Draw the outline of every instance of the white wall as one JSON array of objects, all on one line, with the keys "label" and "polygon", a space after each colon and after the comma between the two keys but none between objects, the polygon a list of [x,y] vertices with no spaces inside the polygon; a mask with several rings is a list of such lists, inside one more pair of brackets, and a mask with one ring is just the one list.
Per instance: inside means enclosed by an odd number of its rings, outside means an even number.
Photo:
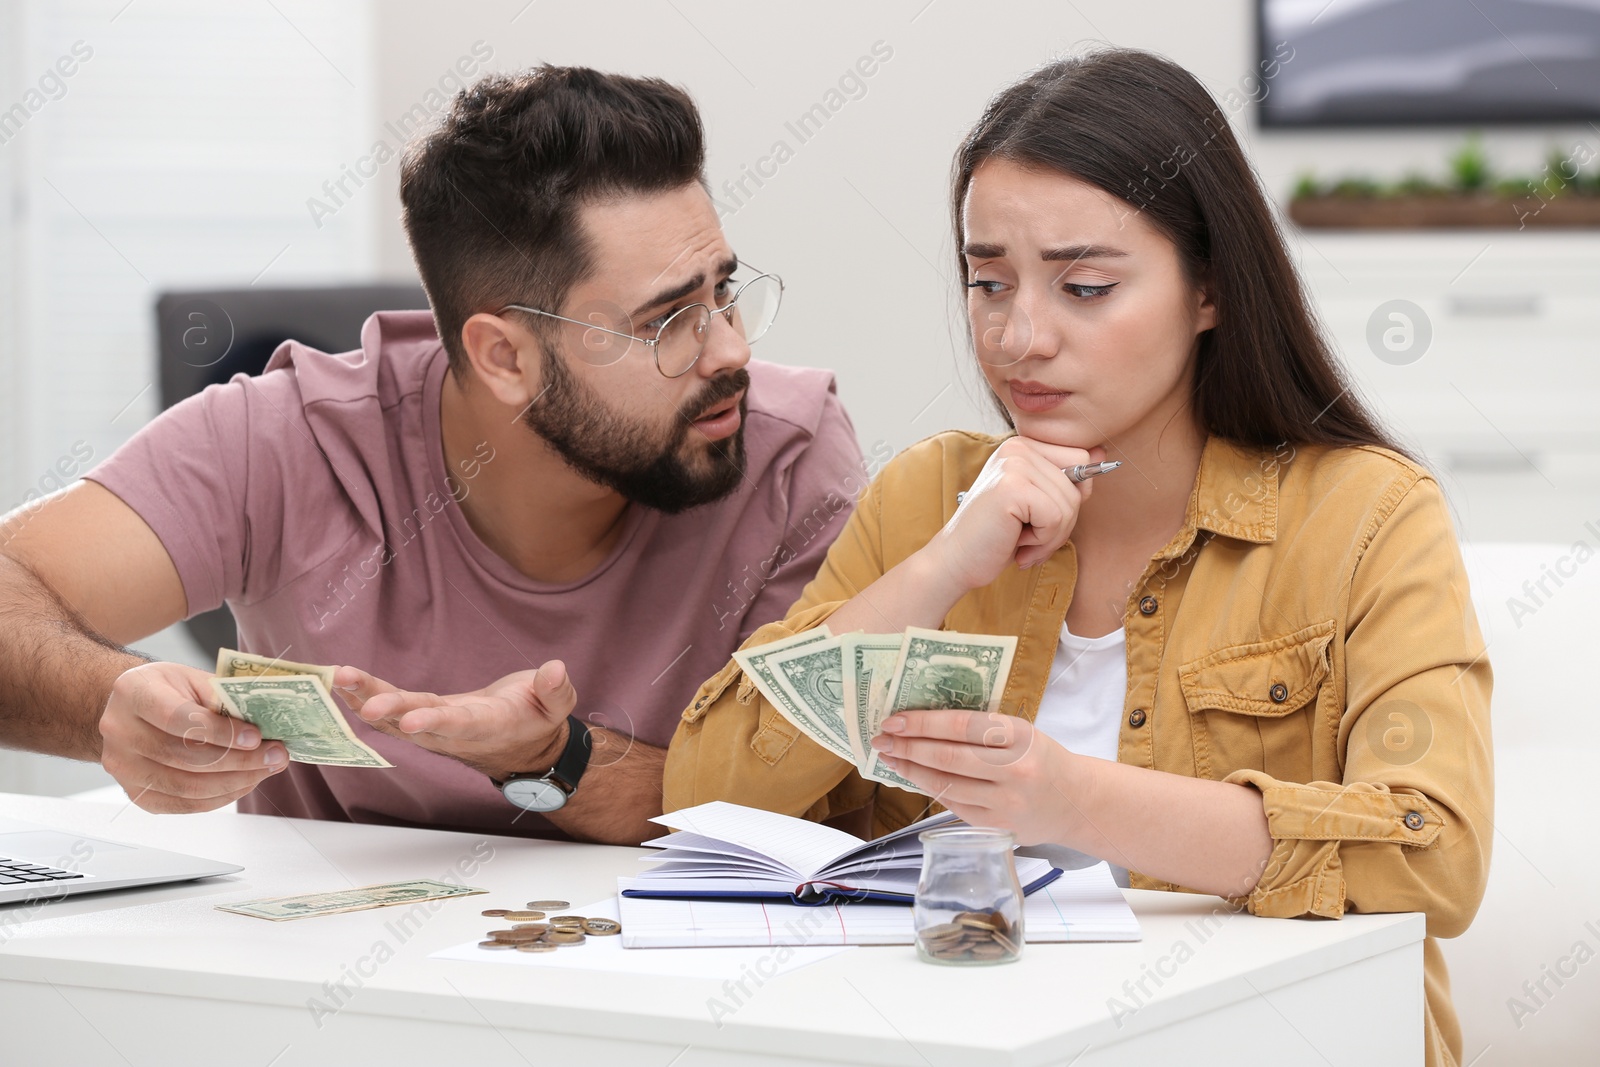
[{"label": "white wall", "polygon": [[[402,114],[477,40],[494,49],[490,69],[512,70],[543,61],[665,77],[688,88],[701,107],[709,130],[709,175],[717,189],[787,139],[796,154],[723,223],[740,255],[785,277],[789,287],[778,327],[757,349],[762,358],[834,368],[864,447],[884,439],[897,449],[948,426],[996,428],[959,347],[946,190],[952,151],[990,94],[1055,54],[1092,39],[1161,51],[1193,71],[1222,103],[1254,93],[1253,3],[1238,0],[1063,4],[1056,0],[978,6],[916,0],[869,4],[831,0],[788,5],[735,6],[691,0],[662,3],[527,4],[525,0],[449,4],[402,0],[382,4],[377,14],[377,107],[381,119]],[[1309,167],[1325,175],[1358,170],[1391,177],[1415,168],[1443,174],[1445,157],[1461,142],[1460,130],[1296,133],[1258,132],[1244,109],[1233,120],[1272,195],[1285,199],[1298,173]],[[815,137],[802,145],[784,126],[823,97],[844,71],[880,39],[894,50],[858,100],[849,100]],[[1490,156],[1506,170],[1538,169],[1549,143],[1600,145],[1596,130],[1580,127],[1486,132]],[[379,261],[386,274],[410,273],[392,165],[380,189]]]},{"label": "white wall", "polygon": [[[372,104],[370,8],[364,1],[324,5],[305,0],[275,0],[275,5],[194,0],[78,0],[68,3],[0,2],[0,111],[22,102],[27,116],[0,144],[0,513],[57,488],[108,455],[159,410],[152,309],[158,293],[176,286],[275,285],[368,278],[375,268],[374,207],[369,204],[315,224],[305,202],[366,145],[365,128]],[[60,794],[109,781],[100,768],[0,750],[0,788]],[[186,662],[197,658],[184,633],[175,629],[139,644],[153,655]],[[65,69],[72,73],[39,92],[40,78]]]}]

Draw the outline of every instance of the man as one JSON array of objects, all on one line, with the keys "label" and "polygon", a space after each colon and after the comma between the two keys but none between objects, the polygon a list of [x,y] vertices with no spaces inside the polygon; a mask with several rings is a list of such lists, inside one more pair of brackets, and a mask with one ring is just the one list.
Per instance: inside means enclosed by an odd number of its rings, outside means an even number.
[{"label": "man", "polygon": [[[0,529],[0,742],[103,764],[140,806],[156,811],[204,811],[235,800],[251,812],[638,843],[659,811],[663,751],[691,694],[757,626],[779,617],[816,570],[861,484],[861,454],[829,373],[750,362],[748,342],[771,322],[782,286],[737,262],[705,190],[702,125],[691,99],[666,83],[549,66],[516,77],[492,76],[459,95],[441,126],[408,150],[401,175],[405,225],[433,313],[379,313],[365,324],[360,351],[333,356],[286,342],[261,376],[210,388],[161,415],[84,480]],[[282,745],[217,712],[206,672],[146,659],[119,647],[227,601],[247,651],[303,662],[342,664],[335,686],[371,723],[352,716],[355,732],[396,766],[391,770],[289,765]],[[406,709],[371,698],[396,686],[458,693],[511,671],[495,688]]]}]

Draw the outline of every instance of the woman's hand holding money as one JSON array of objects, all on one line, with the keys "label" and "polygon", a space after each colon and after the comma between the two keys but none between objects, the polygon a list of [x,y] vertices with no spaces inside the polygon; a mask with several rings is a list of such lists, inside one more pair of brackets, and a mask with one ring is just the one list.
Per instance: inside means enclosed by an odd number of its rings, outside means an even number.
[{"label": "woman's hand holding money", "polygon": [[911,710],[896,713],[883,720],[882,732],[870,742],[891,769],[918,785],[969,824],[1010,830],[1023,845],[1070,840],[1077,807],[1060,783],[1074,781],[1073,761],[1080,758],[1023,718],[1005,714],[962,710]]}]

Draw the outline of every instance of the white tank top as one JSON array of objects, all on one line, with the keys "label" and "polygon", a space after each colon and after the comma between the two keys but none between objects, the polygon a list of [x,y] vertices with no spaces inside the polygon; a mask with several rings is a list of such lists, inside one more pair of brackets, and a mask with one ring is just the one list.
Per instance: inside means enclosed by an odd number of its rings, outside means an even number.
[{"label": "white tank top", "polygon": [[[1034,726],[1075,753],[1116,762],[1127,681],[1125,627],[1100,637],[1084,638],[1073,634],[1063,625],[1050,676],[1038,709]],[[1039,856],[1066,870],[1098,863],[1097,858],[1061,845],[1041,845],[1019,850],[1019,854]],[[1112,872],[1119,886],[1128,887],[1127,869],[1111,865]]]}]

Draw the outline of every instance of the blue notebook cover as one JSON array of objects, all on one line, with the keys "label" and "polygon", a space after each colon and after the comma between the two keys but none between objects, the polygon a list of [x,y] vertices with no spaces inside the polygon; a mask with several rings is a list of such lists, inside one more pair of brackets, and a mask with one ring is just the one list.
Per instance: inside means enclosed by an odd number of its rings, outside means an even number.
[{"label": "blue notebook cover", "polygon": [[[715,890],[693,891],[682,890],[662,891],[631,889],[623,890],[621,895],[635,897],[679,899],[736,900],[776,900],[803,906],[821,906],[848,903],[884,903],[904,905],[913,904],[913,895],[879,891],[859,890],[835,883],[812,881],[798,886],[794,892],[786,894],[761,891],[747,891]],[[1030,894],[1060,877],[1063,871],[1052,867],[1048,872],[1023,887],[1024,895]]]}]

